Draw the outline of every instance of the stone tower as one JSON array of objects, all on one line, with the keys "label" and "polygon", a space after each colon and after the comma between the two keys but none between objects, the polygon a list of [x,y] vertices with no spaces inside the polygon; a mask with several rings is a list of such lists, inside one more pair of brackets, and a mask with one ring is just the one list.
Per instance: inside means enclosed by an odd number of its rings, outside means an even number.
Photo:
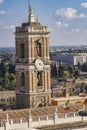
[{"label": "stone tower", "polygon": [[30,5],[29,12],[29,20],[27,23],[23,23],[21,26],[17,27],[16,26],[15,37],[16,55],[16,89],[17,107],[20,108],[26,108],[37,107],[48,106],[50,103],[51,94],[50,79],[50,67],[49,48],[49,32],[47,26],[42,26],[37,20],[36,22],[32,11],[32,7]]}]

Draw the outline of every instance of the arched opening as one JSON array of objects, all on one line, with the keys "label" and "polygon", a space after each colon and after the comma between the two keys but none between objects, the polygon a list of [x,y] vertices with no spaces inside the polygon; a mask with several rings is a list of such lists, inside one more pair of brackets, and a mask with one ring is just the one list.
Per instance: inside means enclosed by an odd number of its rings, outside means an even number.
[{"label": "arched opening", "polygon": [[37,44],[35,46],[35,50],[36,54],[35,52],[35,57],[39,56],[40,58],[41,56],[41,42],[40,44],[38,40],[35,44]]},{"label": "arched opening", "polygon": [[23,71],[21,74],[21,85],[22,87],[25,86],[25,75]]},{"label": "arched opening", "polygon": [[37,86],[42,86],[42,72],[38,72],[37,75]]},{"label": "arched opening", "polygon": [[21,58],[25,58],[25,50],[23,42],[21,45]]}]

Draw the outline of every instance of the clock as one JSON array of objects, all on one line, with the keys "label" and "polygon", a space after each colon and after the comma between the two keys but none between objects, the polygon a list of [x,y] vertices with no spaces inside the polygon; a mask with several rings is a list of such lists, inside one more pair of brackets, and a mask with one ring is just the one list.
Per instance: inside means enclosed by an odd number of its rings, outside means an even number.
[{"label": "clock", "polygon": [[41,58],[37,58],[39,59],[36,59],[35,64],[35,66],[38,71],[42,71],[44,67],[44,62]]}]

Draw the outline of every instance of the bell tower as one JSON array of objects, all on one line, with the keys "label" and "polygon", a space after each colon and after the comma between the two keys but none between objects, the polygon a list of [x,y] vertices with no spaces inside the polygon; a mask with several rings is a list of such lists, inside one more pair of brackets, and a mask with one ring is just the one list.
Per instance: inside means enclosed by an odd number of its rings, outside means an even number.
[{"label": "bell tower", "polygon": [[32,8],[30,5],[29,21],[26,23],[22,23],[22,25],[17,27],[16,28],[15,33],[15,37],[16,55],[16,89],[17,107],[20,108],[26,108],[37,107],[48,106],[50,103],[51,94],[50,79],[50,67],[49,48],[49,32],[47,26],[42,26],[37,20],[36,22],[33,13]]}]

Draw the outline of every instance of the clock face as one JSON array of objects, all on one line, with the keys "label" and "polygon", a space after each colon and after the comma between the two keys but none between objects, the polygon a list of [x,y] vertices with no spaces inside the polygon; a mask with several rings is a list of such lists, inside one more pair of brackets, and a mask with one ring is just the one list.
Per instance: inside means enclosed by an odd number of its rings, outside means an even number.
[{"label": "clock face", "polygon": [[36,59],[35,64],[35,68],[36,66],[37,70],[42,71],[44,67],[44,63],[42,59]]}]

